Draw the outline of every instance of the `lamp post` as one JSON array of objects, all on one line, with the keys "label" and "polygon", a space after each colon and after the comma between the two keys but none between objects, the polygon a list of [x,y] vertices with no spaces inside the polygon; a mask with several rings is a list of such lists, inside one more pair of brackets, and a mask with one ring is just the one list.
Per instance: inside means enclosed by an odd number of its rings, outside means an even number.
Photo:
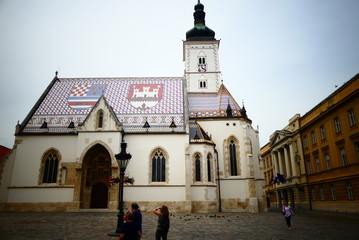
[{"label": "lamp post", "polygon": [[118,203],[119,211],[117,216],[118,218],[116,231],[113,233],[109,233],[108,236],[119,236],[120,234],[120,229],[123,222],[123,218],[124,214],[123,209],[123,181],[125,173],[126,168],[132,156],[128,153],[126,153],[127,143],[123,142],[121,142],[121,151],[120,153],[115,155],[116,160],[117,160],[120,172],[120,177],[119,188],[118,193],[119,191],[118,199]]}]

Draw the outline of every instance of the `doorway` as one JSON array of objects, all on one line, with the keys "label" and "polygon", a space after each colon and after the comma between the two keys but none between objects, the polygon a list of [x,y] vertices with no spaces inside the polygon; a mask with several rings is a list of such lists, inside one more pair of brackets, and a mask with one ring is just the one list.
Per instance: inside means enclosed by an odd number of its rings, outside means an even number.
[{"label": "doorway", "polygon": [[108,151],[102,144],[97,144],[88,150],[85,156],[83,161],[82,176],[81,203],[81,208],[85,209],[92,208],[108,208],[108,195],[109,191],[108,186],[108,181],[111,175],[111,160],[110,155]]},{"label": "doorway", "polygon": [[90,208],[107,208],[108,198],[108,187],[106,184],[102,183],[96,183],[92,188],[91,193],[91,197]]}]

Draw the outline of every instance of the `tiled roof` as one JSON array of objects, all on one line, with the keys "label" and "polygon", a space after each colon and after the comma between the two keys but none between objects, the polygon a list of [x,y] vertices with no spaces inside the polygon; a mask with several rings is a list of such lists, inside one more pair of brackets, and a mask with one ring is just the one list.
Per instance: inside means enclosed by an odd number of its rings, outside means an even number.
[{"label": "tiled roof", "polygon": [[[65,78],[57,79],[41,102],[37,103],[33,110],[34,112],[27,122],[23,132],[40,132],[44,131],[65,132],[74,131],[74,129],[67,129],[70,123],[75,122],[75,129],[78,124],[82,123],[100,97],[103,95],[124,127],[126,131],[143,131],[142,127],[146,120],[146,118],[151,128],[145,131],[171,131],[174,129],[169,128],[173,119],[177,127],[175,131],[184,131],[183,80],[179,77],[168,78],[162,77],[154,78]],[[45,120],[47,123],[47,129],[39,129]]]},{"label": "tiled roof", "polygon": [[190,143],[204,143],[215,144],[212,140],[211,138],[196,121],[190,121],[189,124],[189,128],[190,132],[189,137]]},{"label": "tiled roof", "polygon": [[240,117],[242,116],[240,112],[241,108],[229,92],[226,87],[222,84],[220,88],[217,93],[188,93],[188,97],[189,109],[190,118],[213,117],[226,117],[227,113],[226,111],[229,103],[232,110],[233,117]]}]

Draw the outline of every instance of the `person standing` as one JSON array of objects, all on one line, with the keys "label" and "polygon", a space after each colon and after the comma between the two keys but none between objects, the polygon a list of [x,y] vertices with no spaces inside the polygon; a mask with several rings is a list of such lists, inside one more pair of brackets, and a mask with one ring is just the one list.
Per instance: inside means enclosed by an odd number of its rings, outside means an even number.
[{"label": "person standing", "polygon": [[157,208],[153,211],[156,216],[157,214],[158,218],[158,224],[156,232],[156,240],[161,240],[161,237],[163,240],[167,240],[167,235],[169,230],[170,224],[169,215],[169,211],[167,206],[163,206]]},{"label": "person standing", "polygon": [[[138,224],[141,234],[142,236],[142,216],[141,212],[139,208],[139,205],[136,203],[132,203],[131,206],[131,210],[134,216],[134,222]],[[137,238],[140,239],[140,238],[141,237]]]},{"label": "person standing", "polygon": [[136,240],[141,237],[141,232],[140,232],[138,224],[134,222],[134,216],[132,212],[127,212],[124,217],[124,221],[126,221],[121,225],[120,232],[120,240]]},{"label": "person standing", "polygon": [[286,201],[285,203],[284,201],[282,209],[282,213],[285,218],[286,222],[287,225],[289,230],[291,230],[291,216],[295,215],[294,214],[293,210],[292,210],[291,206],[288,205]]}]

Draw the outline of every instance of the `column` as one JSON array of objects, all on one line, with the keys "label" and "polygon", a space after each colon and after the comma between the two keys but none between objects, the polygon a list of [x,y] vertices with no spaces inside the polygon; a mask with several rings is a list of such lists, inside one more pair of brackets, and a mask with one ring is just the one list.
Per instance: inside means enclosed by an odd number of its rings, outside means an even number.
[{"label": "column", "polygon": [[279,148],[277,151],[278,155],[279,167],[279,173],[283,175],[284,174],[283,169],[283,165],[281,153]]},{"label": "column", "polygon": [[272,156],[272,160],[274,163],[274,171],[273,172],[275,176],[276,174],[277,172],[278,174],[278,169],[279,171],[278,166],[277,159],[275,155],[276,154],[275,151],[272,151],[271,156]]},{"label": "column", "polygon": [[293,148],[293,144],[291,143],[289,143],[289,151],[292,168],[292,176],[298,176],[298,174],[296,174],[300,171],[297,171],[297,165],[295,159],[294,152],[292,148]]},{"label": "column", "polygon": [[290,163],[288,157],[287,145],[285,145],[283,146],[284,152],[284,156],[286,171],[286,177],[288,178],[292,176],[291,172]]}]

